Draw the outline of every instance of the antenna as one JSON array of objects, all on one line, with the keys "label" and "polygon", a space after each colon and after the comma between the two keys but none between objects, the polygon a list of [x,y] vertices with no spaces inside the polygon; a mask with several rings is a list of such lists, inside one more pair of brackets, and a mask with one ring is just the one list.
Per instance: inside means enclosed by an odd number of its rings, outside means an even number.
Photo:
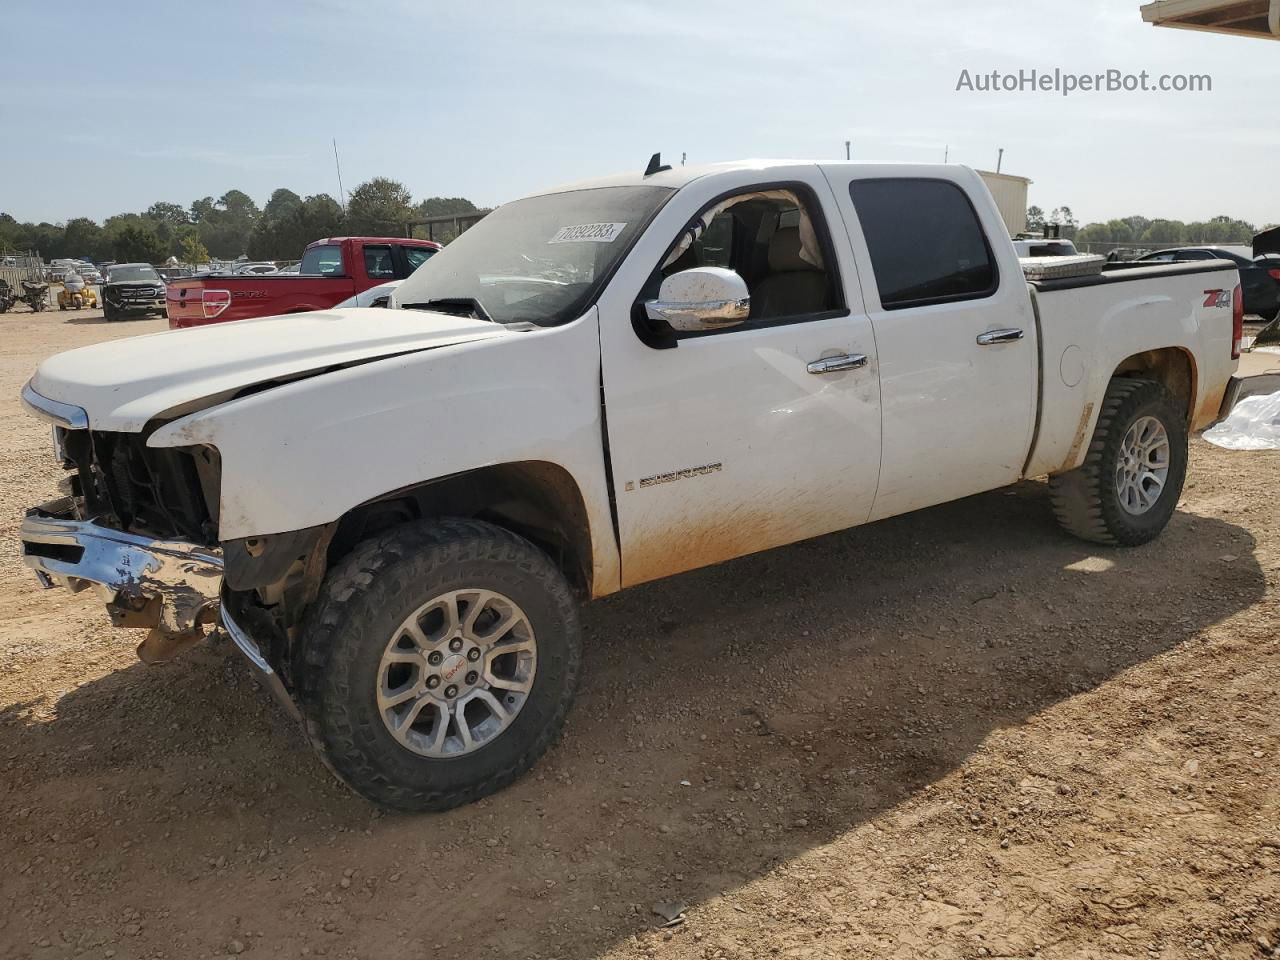
[{"label": "antenna", "polygon": [[663,165],[661,161],[661,154],[660,152],[652,154],[644,173],[645,177],[651,176],[657,173],[663,172],[671,169],[670,165]]},{"label": "antenna", "polygon": [[1000,173],[1001,171],[1004,148],[999,148],[998,156],[996,173]]},{"label": "antenna", "polygon": [[846,151],[846,161],[850,161],[851,157],[851,141],[847,139],[844,143]]},{"label": "antenna", "polygon": [[346,208],[345,195],[342,182],[336,137],[333,140],[333,146],[340,196],[340,204],[343,210]]},{"label": "antenna", "polygon": [[949,163],[949,145],[944,145],[944,164]]}]

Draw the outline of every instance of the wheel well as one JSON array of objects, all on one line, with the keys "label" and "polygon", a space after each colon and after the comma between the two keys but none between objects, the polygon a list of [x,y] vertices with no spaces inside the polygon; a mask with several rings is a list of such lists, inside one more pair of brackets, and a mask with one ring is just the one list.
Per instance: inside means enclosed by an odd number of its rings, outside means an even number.
[{"label": "wheel well", "polygon": [[354,508],[338,520],[328,547],[328,565],[335,563],[361,541],[394,526],[411,521],[445,516],[484,520],[518,533],[541,548],[556,562],[576,592],[590,597],[593,560],[588,518],[582,495],[573,477],[559,465],[542,461],[524,461],[485,467],[392,492]]},{"label": "wheel well", "polygon": [[1188,420],[1192,418],[1194,401],[1196,394],[1195,370],[1193,358],[1183,348],[1167,347],[1146,351],[1130,356],[1120,363],[1114,372],[1112,377],[1126,377],[1150,379],[1160,382],[1167,388],[1184,410]]}]

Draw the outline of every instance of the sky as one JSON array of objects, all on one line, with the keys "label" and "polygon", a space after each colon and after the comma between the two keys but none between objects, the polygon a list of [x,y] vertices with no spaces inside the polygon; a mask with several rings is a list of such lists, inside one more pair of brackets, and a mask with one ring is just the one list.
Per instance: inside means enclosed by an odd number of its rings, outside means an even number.
[{"label": "sky", "polygon": [[[1032,178],[1029,201],[1046,209],[1068,205],[1081,222],[1135,214],[1191,220],[1225,214],[1260,224],[1280,222],[1279,42],[1153,28],[1141,20],[1138,0],[833,2],[829,0],[551,0],[547,2],[396,0],[222,1],[206,4],[4,0],[5,50],[0,62],[0,209],[22,220],[101,219],[162,200],[182,204],[240,188],[262,204],[276,187],[338,196],[333,144],[336,137],[345,189],[379,174],[403,181],[415,196],[464,196],[486,207],[559,183],[637,168],[659,149],[667,162],[705,162],[757,157],[843,160],[847,139],[855,161],[955,162],[992,170],[1003,147],[1003,171]],[[956,89],[961,75],[1032,70],[1210,75],[1211,93],[985,93]]]}]

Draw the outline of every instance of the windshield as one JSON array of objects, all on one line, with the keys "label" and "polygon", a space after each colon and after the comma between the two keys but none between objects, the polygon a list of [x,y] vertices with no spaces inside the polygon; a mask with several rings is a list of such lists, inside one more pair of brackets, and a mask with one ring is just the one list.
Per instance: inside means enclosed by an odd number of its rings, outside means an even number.
[{"label": "windshield", "polygon": [[433,300],[452,310],[463,304],[474,303],[476,313],[502,323],[527,322],[547,326],[566,322],[580,315],[637,236],[673,191],[666,187],[628,186],[587,189],[527,198],[501,206],[424,263],[395,292],[397,307],[430,309]]},{"label": "windshield", "polygon": [[141,281],[160,282],[160,277],[150,265],[123,265],[110,267],[108,277],[111,282],[128,282]]}]

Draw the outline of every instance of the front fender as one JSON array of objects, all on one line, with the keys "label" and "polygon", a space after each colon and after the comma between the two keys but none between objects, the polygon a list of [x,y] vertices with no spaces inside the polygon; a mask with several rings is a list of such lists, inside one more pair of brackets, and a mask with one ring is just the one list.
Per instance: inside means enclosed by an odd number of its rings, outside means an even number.
[{"label": "front fender", "polygon": [[579,485],[588,517],[597,578],[616,579],[617,549],[612,533],[602,439],[597,313],[594,309],[576,323],[550,329],[521,332],[374,361],[278,386],[186,416],[156,430],[147,441],[150,447],[216,446],[222,459],[218,539],[223,541],[294,531],[330,523],[354,507],[392,491],[482,467],[517,461],[545,461],[562,467]]}]

